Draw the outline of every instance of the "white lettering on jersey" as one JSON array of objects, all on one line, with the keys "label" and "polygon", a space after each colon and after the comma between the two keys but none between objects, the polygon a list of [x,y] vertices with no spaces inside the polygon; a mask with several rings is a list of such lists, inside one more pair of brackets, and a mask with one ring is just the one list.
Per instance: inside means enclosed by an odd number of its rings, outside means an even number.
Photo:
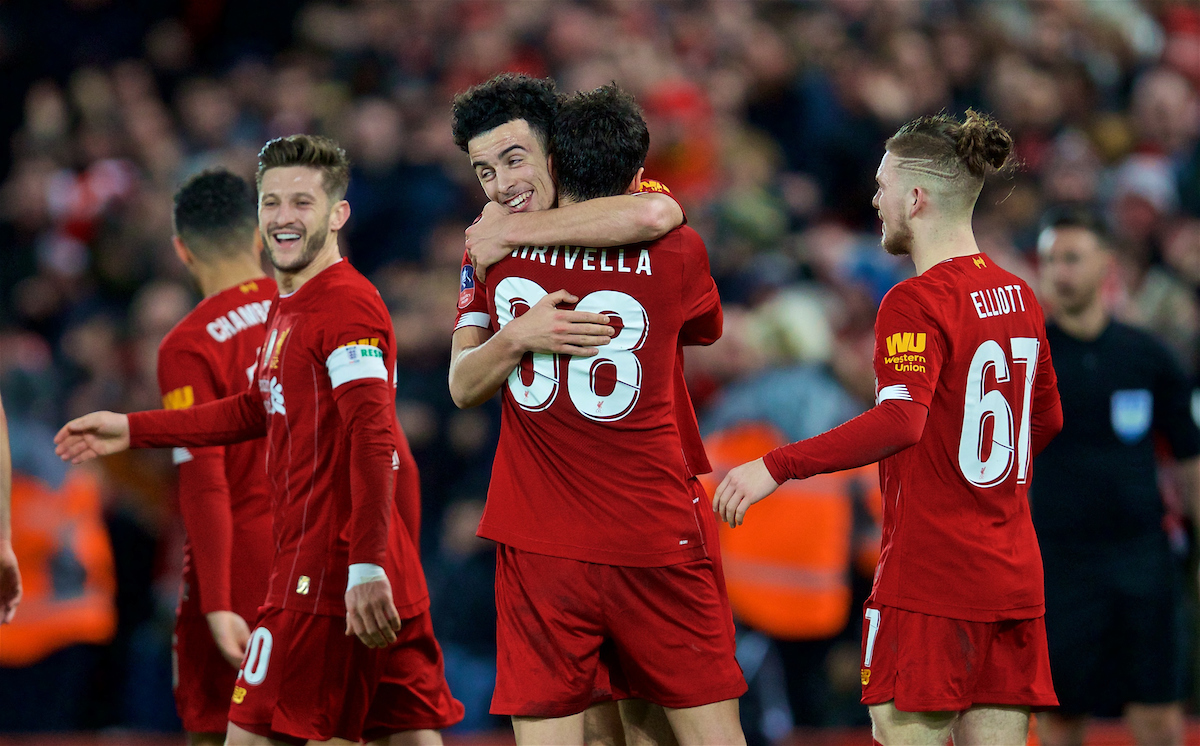
[{"label": "white lettering on jersey", "polygon": [[172,448],[172,460],[174,465],[179,465],[193,460],[193,456],[187,448],[181,447]]},{"label": "white lettering on jersey", "polygon": [[269,395],[263,400],[267,415],[276,414],[286,415],[285,405],[282,386],[274,376],[268,381],[264,379],[259,379],[259,390]]},{"label": "white lettering on jersey", "polygon": [[970,296],[977,312],[978,317],[982,319],[1012,313],[1019,311],[1024,312],[1025,308],[1019,285],[1012,284],[1005,286],[972,292]]},{"label": "white lettering on jersey", "polygon": [[360,344],[349,344],[333,350],[326,363],[333,389],[349,382],[364,379],[378,379],[386,382],[388,378],[383,352],[377,347]]},{"label": "white lettering on jersey", "polygon": [[271,305],[271,301],[255,301],[244,305],[217,318],[206,325],[206,329],[212,338],[218,342],[224,342],[231,338],[241,331],[265,322]]},{"label": "white lettering on jersey", "polygon": [[[578,262],[582,271],[591,271],[629,273],[652,275],[651,255],[648,249],[640,249],[636,269],[626,264],[625,249],[618,249],[615,263],[610,259],[607,249],[600,249],[565,246],[566,247],[553,247],[550,251],[549,266],[556,266],[561,248],[564,269],[573,270]],[[526,246],[514,250],[510,256],[546,264],[547,247],[532,247]],[[598,261],[596,254],[599,250]]]}]

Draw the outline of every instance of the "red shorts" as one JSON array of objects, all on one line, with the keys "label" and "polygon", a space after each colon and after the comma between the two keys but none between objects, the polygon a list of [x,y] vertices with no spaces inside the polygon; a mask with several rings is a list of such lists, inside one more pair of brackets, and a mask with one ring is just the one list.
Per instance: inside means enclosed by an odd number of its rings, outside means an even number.
[{"label": "red shorts", "polygon": [[[491,710],[493,714],[557,718],[581,712],[594,702],[614,698],[634,697],[672,708],[692,707],[740,697],[747,689],[727,627],[710,559],[701,559],[664,567],[642,568],[597,564],[533,554],[499,544],[497,566],[497,682]],[[606,667],[612,683],[611,692],[598,691],[602,655],[617,664]]]},{"label": "red shorts", "polygon": [[352,741],[376,739],[403,730],[442,729],[463,719],[463,706],[451,696],[445,680],[442,657],[427,612],[403,621],[397,642],[383,650],[367,648],[355,637],[345,635],[345,618],[267,608],[262,614],[250,640],[229,708],[229,721],[250,732],[291,743],[338,737]]},{"label": "red shorts", "polygon": [[[716,514],[711,509],[711,501],[699,479],[692,477],[687,484],[693,495],[693,502],[699,505],[701,533],[711,561],[722,607],[722,616],[726,622],[727,632],[736,649],[736,632],[726,586],[719,540],[719,529]],[[632,696],[620,686],[625,679],[614,651],[610,651],[602,646],[594,689],[593,703],[624,699]],[[610,678],[610,669],[614,672]]]},{"label": "red shorts", "polygon": [[897,710],[908,712],[931,711],[963,711],[974,705],[1005,705],[1038,708],[1058,706],[1051,678],[1044,618],[987,622],[975,622],[932,616],[885,606],[868,606],[864,611],[862,671],[862,704],[875,705],[894,700]]},{"label": "red shorts", "polygon": [[196,733],[224,733],[227,728],[230,698],[238,672],[219,652],[204,616],[177,616],[173,638],[172,654],[174,693],[177,709],[185,731]]}]

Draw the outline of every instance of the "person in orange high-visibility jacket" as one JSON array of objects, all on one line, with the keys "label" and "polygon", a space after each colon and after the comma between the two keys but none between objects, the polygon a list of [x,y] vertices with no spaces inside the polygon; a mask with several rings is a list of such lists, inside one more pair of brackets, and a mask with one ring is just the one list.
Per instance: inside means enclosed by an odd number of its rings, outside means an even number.
[{"label": "person in orange high-visibility jacket", "polygon": [[[879,548],[866,541],[854,547],[854,492],[864,489],[875,492],[865,502],[877,502],[877,479],[873,485],[874,465],[860,469],[787,482],[774,494],[779,498],[762,514],[734,530],[720,523],[720,541],[730,602],[736,617],[746,625],[780,640],[814,640],[832,638],[844,629],[848,621],[851,602],[851,563],[871,572]],[[703,479],[710,494],[727,470],[789,441],[770,425],[749,422],[708,436],[704,441],[715,471]]]},{"label": "person in orange high-visibility jacket", "polygon": [[21,560],[23,593],[19,615],[0,632],[0,667],[20,667],[29,665],[66,646],[81,643],[103,644],[111,640],[117,626],[114,601],[116,588],[112,552],[102,516],[98,478],[90,470],[78,469],[71,472],[57,491],[39,480],[20,473],[12,475],[13,546]]}]

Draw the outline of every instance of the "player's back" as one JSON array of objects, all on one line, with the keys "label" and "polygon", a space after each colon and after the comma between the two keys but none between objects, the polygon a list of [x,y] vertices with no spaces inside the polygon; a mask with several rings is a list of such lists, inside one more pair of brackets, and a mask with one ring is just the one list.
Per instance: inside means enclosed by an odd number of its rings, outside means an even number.
[{"label": "player's back", "polygon": [[[273,280],[264,277],[219,292],[202,301],[164,337],[159,349],[158,375],[165,409],[179,409],[241,393],[250,385],[256,360],[265,335],[265,324],[277,286]],[[271,531],[271,506],[264,462],[265,440],[257,439],[224,447],[222,455],[232,517],[232,545],[237,553],[230,565],[229,592],[233,610],[252,620],[266,593],[272,547],[262,539]],[[203,538],[189,534],[184,556],[184,591],[181,602],[181,613],[188,615],[201,613],[201,586],[197,579],[197,562],[213,562],[208,557],[197,557],[194,548]],[[186,464],[209,450],[177,448],[172,452],[176,465]],[[193,506],[182,506],[186,512]]]},{"label": "player's back", "polygon": [[719,336],[720,306],[702,241],[690,228],[682,227],[651,244],[603,249],[572,247],[527,247],[491,268],[488,278],[493,329],[498,330],[547,294],[565,288],[580,299],[573,309],[609,315],[617,332],[595,357],[528,355],[504,385],[502,430],[481,535],[521,549],[586,561],[635,566],[659,566],[704,555],[695,499],[684,484],[688,474],[676,422],[676,359],[680,336]]},{"label": "player's back", "polygon": [[925,403],[930,409],[920,443],[881,461],[881,483],[885,504],[884,541],[875,592],[878,602],[919,612],[980,621],[1039,616],[1043,610],[1042,567],[1026,496],[1032,467],[1031,422],[1058,400],[1041,309],[1029,287],[1015,276],[995,266],[990,258],[980,254],[947,260],[894,288],[881,306],[877,328],[876,368],[879,400],[900,399]]}]

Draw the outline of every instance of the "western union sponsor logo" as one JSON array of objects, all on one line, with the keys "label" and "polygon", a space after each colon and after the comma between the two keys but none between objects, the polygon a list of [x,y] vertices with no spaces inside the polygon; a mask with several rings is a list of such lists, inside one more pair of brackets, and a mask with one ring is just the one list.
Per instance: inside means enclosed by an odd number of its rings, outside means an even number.
[{"label": "western union sponsor logo", "polygon": [[919,353],[925,351],[926,347],[926,333],[899,332],[886,337],[886,343],[889,357],[895,356],[899,353]]},{"label": "western union sponsor logo", "polygon": [[192,386],[188,385],[167,392],[162,398],[163,408],[168,410],[185,409],[194,405],[194,392]]}]

